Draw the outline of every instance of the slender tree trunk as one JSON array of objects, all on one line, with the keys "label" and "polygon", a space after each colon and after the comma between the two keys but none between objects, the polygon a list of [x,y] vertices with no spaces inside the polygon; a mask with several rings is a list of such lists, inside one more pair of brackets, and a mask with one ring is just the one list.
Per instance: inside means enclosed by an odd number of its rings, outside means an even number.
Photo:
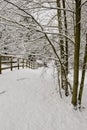
[{"label": "slender tree trunk", "polygon": [[[65,64],[66,73],[68,76],[68,40],[69,39],[65,38],[65,59],[66,63]],[[68,35],[67,24],[66,11],[64,9],[63,13],[64,11],[64,20],[65,32],[66,37]],[[65,0],[62,0],[63,8],[65,9],[66,8],[65,4]]]},{"label": "slender tree trunk", "polygon": [[[60,39],[60,53],[61,61],[63,64],[63,69],[61,65],[61,87],[65,90],[65,94],[67,97],[69,93],[68,90],[68,85],[67,78],[68,70],[65,70],[69,68],[67,67],[66,67],[64,62],[65,62],[66,57],[64,53],[64,45],[65,47],[64,42],[64,40],[61,36]],[[63,32],[62,25],[63,27],[62,22],[62,17],[61,10],[59,9],[57,9],[58,21],[58,27],[59,33],[63,33]],[[57,7],[61,8],[61,5],[60,0],[56,0],[57,4]],[[66,19],[66,15],[65,17],[65,26],[67,29],[67,25],[66,22],[67,22]],[[66,50],[68,53],[68,48]],[[65,3],[63,3],[64,5],[65,7]],[[64,14],[66,14],[65,11]],[[68,44],[67,41],[66,43]],[[67,59],[66,61],[68,61]],[[66,65],[68,65],[67,63]]]},{"label": "slender tree trunk", "polygon": [[77,106],[77,97],[78,89],[78,85],[79,79],[78,81],[79,75],[79,59],[80,45],[80,35],[81,29],[80,28],[81,22],[80,24],[81,16],[81,0],[75,0],[76,4],[76,8],[75,6],[76,10],[76,19],[75,34],[75,38],[74,53],[74,75],[73,88],[72,103],[74,106]]},{"label": "slender tree trunk", "polygon": [[[66,77],[68,77],[68,40],[69,39],[65,38],[65,57],[64,55],[65,61],[65,66],[64,64],[65,69]],[[65,32],[66,37],[68,34],[67,26],[67,22],[66,11],[65,10],[63,11],[64,15],[64,20]],[[62,0],[62,4],[64,9],[66,8],[65,1],[66,0]],[[67,91],[68,93],[68,81],[65,87],[65,90],[67,94],[68,95]]]},{"label": "slender tree trunk", "polygon": [[0,56],[0,75],[1,73],[1,54]]},{"label": "slender tree trunk", "polygon": [[[64,43],[63,38],[60,37],[60,55],[62,63],[63,63],[64,59]],[[58,21],[58,27],[59,33],[62,33],[62,22],[61,18],[62,18],[61,14],[61,10],[57,9]],[[63,74],[64,76],[63,70],[61,65],[61,87],[64,88],[64,77]],[[60,0],[56,0],[57,4],[57,7],[61,8],[61,5]]]},{"label": "slender tree trunk", "polygon": [[[57,76],[59,89],[59,93],[61,98],[62,98],[61,88],[60,81],[60,70],[58,66],[58,62],[56,60],[55,63],[57,71]],[[58,90],[57,91],[58,93]]]},{"label": "slender tree trunk", "polygon": [[87,60],[87,33],[86,36],[86,43],[85,48],[84,59],[83,63],[82,74],[80,86],[79,94],[78,99],[79,105],[81,105],[82,97],[84,85],[85,76],[86,68],[87,64],[86,66]]}]

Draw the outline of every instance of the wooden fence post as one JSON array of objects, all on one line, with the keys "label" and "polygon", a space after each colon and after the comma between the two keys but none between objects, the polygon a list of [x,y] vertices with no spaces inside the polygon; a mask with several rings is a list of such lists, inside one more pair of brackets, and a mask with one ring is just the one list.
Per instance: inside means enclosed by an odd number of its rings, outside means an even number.
[{"label": "wooden fence post", "polygon": [[1,70],[2,69],[1,66],[1,54],[0,57],[0,75],[2,73]]},{"label": "wooden fence post", "polygon": [[26,69],[27,67],[27,63],[28,61],[26,59]]},{"label": "wooden fence post", "polygon": [[24,68],[24,60],[23,58],[23,63],[22,67]]},{"label": "wooden fence post", "polygon": [[28,59],[28,64],[29,66],[28,67],[30,68],[30,61]]},{"label": "wooden fence post", "polygon": [[19,57],[17,60],[17,65],[19,70]]},{"label": "wooden fence post", "polygon": [[13,59],[12,56],[10,60],[11,66],[11,72],[13,70],[13,66],[12,61],[13,63]]},{"label": "wooden fence post", "polygon": [[33,62],[31,62],[31,69],[33,69]]}]

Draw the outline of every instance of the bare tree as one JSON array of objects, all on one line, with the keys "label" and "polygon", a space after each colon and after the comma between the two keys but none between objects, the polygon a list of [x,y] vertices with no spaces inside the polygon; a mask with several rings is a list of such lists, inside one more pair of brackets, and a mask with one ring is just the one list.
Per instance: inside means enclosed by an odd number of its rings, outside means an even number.
[{"label": "bare tree", "polygon": [[84,58],[82,70],[82,75],[81,80],[79,93],[78,98],[78,102],[81,108],[82,99],[84,86],[85,76],[87,63],[87,33],[86,35],[86,42],[85,49]]},{"label": "bare tree", "polygon": [[79,78],[79,59],[80,55],[79,57],[80,47],[80,41],[81,27],[81,0],[76,0],[75,3],[76,1],[75,5],[76,5],[75,9],[76,7],[76,15],[75,30],[75,38],[74,53],[74,75],[73,88],[72,103],[74,106],[77,106],[77,98],[78,92]]}]

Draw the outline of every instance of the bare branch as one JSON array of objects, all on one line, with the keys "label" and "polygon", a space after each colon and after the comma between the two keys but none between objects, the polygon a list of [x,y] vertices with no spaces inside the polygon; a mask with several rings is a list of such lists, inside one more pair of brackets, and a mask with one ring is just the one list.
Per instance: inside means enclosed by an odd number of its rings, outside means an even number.
[{"label": "bare branch", "polygon": [[[25,10],[16,5],[17,5],[7,0],[3,0],[6,1],[8,3],[14,6],[32,18],[34,21],[41,28],[41,30],[36,29],[37,32],[41,32],[41,33],[44,33],[46,36],[48,34],[60,35],[65,37],[70,40],[71,42],[74,43],[74,41],[70,38],[69,37],[61,33],[49,33],[49,32],[45,32],[42,26],[41,25],[33,16],[24,10]],[[22,25],[22,27],[27,27],[25,25]],[[17,23],[17,22],[16,22]],[[19,24],[20,25],[20,24]],[[28,28],[27,28],[28,29]],[[42,31],[41,31],[42,30]],[[47,37],[48,37],[48,36]]]},{"label": "bare branch", "polygon": [[81,7],[85,5],[87,2],[87,0],[81,4]]}]

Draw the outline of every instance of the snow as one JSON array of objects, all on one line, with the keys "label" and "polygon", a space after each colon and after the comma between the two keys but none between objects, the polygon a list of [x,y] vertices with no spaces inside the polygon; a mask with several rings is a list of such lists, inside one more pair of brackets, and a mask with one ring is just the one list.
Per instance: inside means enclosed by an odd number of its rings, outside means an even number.
[{"label": "snow", "polygon": [[[77,110],[76,112],[72,107],[71,102],[70,104],[71,97],[65,98],[64,95],[62,100],[56,90],[56,83],[54,77],[53,79],[53,74],[52,69],[48,68],[44,69],[45,68],[41,68],[34,70],[28,69],[23,69],[11,71],[3,71],[3,74],[0,75],[0,130],[83,130],[81,129],[86,130],[87,128],[87,99],[86,101],[87,93],[87,88],[85,87],[84,95],[83,100],[83,104],[86,108],[81,111]],[[87,82],[85,85],[87,86]]]}]

